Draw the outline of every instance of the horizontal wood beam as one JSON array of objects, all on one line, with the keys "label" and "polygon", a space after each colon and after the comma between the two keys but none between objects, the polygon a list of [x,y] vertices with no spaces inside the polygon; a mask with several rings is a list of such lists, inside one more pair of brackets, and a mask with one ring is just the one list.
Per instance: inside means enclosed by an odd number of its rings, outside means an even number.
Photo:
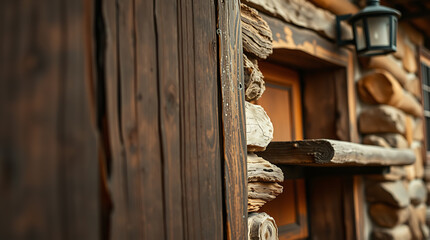
[{"label": "horizontal wood beam", "polygon": [[283,142],[272,142],[267,146],[266,151],[257,154],[270,162],[277,164],[294,165],[327,167],[328,166],[383,166],[406,165],[413,164],[415,160],[415,156],[413,151],[404,149],[390,149],[374,146],[365,145],[335,140],[319,139],[315,140],[310,140]]}]

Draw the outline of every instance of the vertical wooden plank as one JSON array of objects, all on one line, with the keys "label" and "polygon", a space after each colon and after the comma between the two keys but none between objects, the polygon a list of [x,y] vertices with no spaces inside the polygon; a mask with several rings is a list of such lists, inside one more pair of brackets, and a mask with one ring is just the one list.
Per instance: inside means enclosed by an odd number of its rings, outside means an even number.
[{"label": "vertical wooden plank", "polygon": [[226,210],[225,223],[226,239],[247,239],[247,189],[246,166],[246,143],[245,132],[243,67],[241,33],[240,10],[239,1],[230,1],[218,0],[218,21],[219,30],[217,30],[219,37],[220,74],[222,103],[223,145],[224,151],[224,192]]},{"label": "vertical wooden plank", "polygon": [[126,165],[120,140],[120,120],[119,109],[120,99],[118,87],[119,83],[118,74],[118,33],[116,0],[107,0],[102,2],[102,8],[105,31],[105,49],[101,49],[104,54],[104,59],[101,60],[101,78],[99,80],[104,82],[105,88],[106,122],[106,132],[104,136],[109,140],[109,147],[107,155],[111,163],[111,173],[110,177],[113,208],[111,215],[111,228],[110,233],[111,239],[128,239],[128,234],[127,195],[127,188],[125,176],[123,174],[126,168]]},{"label": "vertical wooden plank", "polygon": [[90,95],[88,85],[91,80],[91,59],[87,54],[91,48],[86,38],[89,23],[84,16],[91,11],[91,5],[85,5],[81,2],[71,3],[63,1],[5,1],[0,4],[2,19],[1,36],[6,37],[1,42],[0,64],[1,66],[0,109],[2,128],[0,136],[0,192],[2,196],[0,203],[1,218],[0,223],[0,239],[97,239],[99,235],[98,222],[98,185],[97,146],[94,122],[91,118]]},{"label": "vertical wooden plank", "polygon": [[163,173],[162,169],[163,165],[161,151],[160,134],[160,108],[160,96],[158,92],[157,65],[157,38],[154,17],[154,1],[139,0],[135,0],[135,11],[134,15],[135,19],[136,48],[135,52],[136,60],[136,110],[138,130],[138,141],[139,163],[137,170],[141,172],[141,184],[142,190],[141,201],[144,208],[141,213],[141,218],[143,235],[143,239],[166,239],[165,226],[164,218],[165,214],[163,195]]},{"label": "vertical wooden plank", "polygon": [[61,185],[58,174],[60,150],[57,140],[59,123],[59,89],[60,83],[58,79],[61,75],[61,62],[62,40],[60,6],[60,2],[56,1],[1,1],[0,8],[4,20],[0,29],[2,41],[0,56],[1,73],[0,90],[0,113],[1,117],[0,152],[0,184],[1,188],[0,209],[2,216],[0,220],[0,239],[61,239],[63,225],[60,213],[61,205],[59,191]]},{"label": "vertical wooden plank", "polygon": [[[188,41],[193,43],[192,49],[194,53],[194,72],[195,106],[188,106],[196,109],[196,125],[191,127],[195,127],[196,137],[197,158],[191,164],[198,166],[198,188],[200,212],[200,218],[193,221],[201,221],[201,229],[196,231],[200,231],[200,235],[196,239],[223,239],[223,211],[222,207],[223,195],[222,191],[223,187],[222,168],[220,139],[218,86],[218,54],[216,28],[217,24],[216,19],[216,7],[214,1],[188,1],[193,10],[193,23],[188,27],[193,27],[193,33],[194,42],[190,38]],[[186,225],[189,231],[193,230],[193,225]],[[183,92],[190,91],[186,88],[183,88]],[[183,65],[189,64],[184,60]],[[186,98],[184,102],[186,105]]]},{"label": "vertical wooden plank", "polygon": [[86,14],[91,14],[91,5],[86,5],[81,1],[72,2],[64,1],[62,14],[64,21],[64,32],[63,43],[64,43],[62,76],[57,80],[61,83],[60,90],[60,110],[59,142],[61,146],[61,153],[59,158],[60,166],[60,177],[62,184],[60,192],[61,198],[64,229],[63,239],[99,239],[99,184],[96,131],[94,119],[91,118],[90,109],[93,109],[89,88],[92,80],[91,70],[93,66],[92,59],[87,56],[87,51],[91,51],[88,45],[87,36],[87,27],[91,26],[91,22],[84,22]]},{"label": "vertical wooden plank", "polygon": [[[304,117],[304,124],[305,138],[311,139],[314,138],[320,138],[337,139],[336,130],[336,95],[335,84],[332,71],[312,71],[304,74],[304,91],[303,89],[304,107],[303,111]],[[319,119],[316,123],[315,119]],[[320,117],[324,115],[324,118]]]},{"label": "vertical wooden plank", "polygon": [[177,25],[178,17],[177,0],[162,0],[160,1],[155,1],[155,21],[157,37],[158,88],[160,109],[160,133],[163,162],[164,204],[165,212],[166,234],[166,239],[172,239],[183,238],[183,234],[181,184],[180,151],[180,115],[179,74],[178,69],[179,65],[178,60],[178,36]]}]

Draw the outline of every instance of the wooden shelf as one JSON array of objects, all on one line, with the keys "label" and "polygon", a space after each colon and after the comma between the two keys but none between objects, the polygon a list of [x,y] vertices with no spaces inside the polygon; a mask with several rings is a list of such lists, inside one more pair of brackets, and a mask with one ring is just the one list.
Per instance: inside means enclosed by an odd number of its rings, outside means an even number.
[{"label": "wooden shelf", "polygon": [[408,149],[392,149],[334,140],[322,139],[315,139],[311,140],[296,141],[282,142],[274,142],[270,143],[264,152],[259,152],[256,154],[275,164],[321,167],[336,166],[342,167],[351,166],[397,166],[413,164],[415,161],[415,155],[413,151]]}]

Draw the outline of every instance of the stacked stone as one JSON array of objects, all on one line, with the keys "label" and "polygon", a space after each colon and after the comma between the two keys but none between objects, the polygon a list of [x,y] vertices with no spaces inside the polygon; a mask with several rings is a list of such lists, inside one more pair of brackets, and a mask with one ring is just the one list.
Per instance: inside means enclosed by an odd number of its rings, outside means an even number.
[{"label": "stacked stone", "polygon": [[416,161],[413,165],[402,167],[392,167],[389,174],[367,176],[366,195],[369,215],[373,224],[372,239],[429,239],[429,229],[426,223],[427,209],[427,189],[423,179],[424,174],[423,163],[423,128],[420,84],[417,75],[418,68],[416,62],[415,49],[418,43],[414,33],[399,34],[398,49],[394,56],[376,57],[372,58],[365,63],[368,71],[357,83],[357,87],[360,99],[364,103],[359,118],[359,130],[363,136],[362,140],[364,144],[375,145],[390,148],[410,148],[415,151]]},{"label": "stacked stone", "polygon": [[284,177],[281,169],[273,164],[262,158],[257,156],[254,152],[260,152],[265,150],[267,146],[273,138],[273,125],[263,108],[250,102],[256,100],[261,97],[265,89],[264,77],[258,67],[258,59],[265,59],[268,55],[272,53],[272,33],[267,23],[258,15],[258,11],[241,3],[241,18],[244,54],[243,56],[244,68],[245,96],[246,133],[248,154],[247,159],[248,183],[248,239],[258,240],[267,239],[278,239],[278,230],[274,219],[267,214],[257,212],[263,205],[272,200],[282,193],[283,187],[278,183],[283,182]]}]

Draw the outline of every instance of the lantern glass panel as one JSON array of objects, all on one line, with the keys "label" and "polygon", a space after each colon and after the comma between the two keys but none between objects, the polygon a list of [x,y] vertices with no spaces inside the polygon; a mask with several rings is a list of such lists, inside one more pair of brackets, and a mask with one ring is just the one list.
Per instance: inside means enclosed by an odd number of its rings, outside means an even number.
[{"label": "lantern glass panel", "polygon": [[369,31],[369,34],[370,46],[389,46],[390,44],[390,17],[388,16],[382,16],[378,17],[370,17],[367,19]]},{"label": "lantern glass panel", "polygon": [[358,20],[355,24],[356,43],[357,49],[357,50],[361,50],[365,48],[366,48],[366,44],[364,31],[363,24],[363,20]]}]

